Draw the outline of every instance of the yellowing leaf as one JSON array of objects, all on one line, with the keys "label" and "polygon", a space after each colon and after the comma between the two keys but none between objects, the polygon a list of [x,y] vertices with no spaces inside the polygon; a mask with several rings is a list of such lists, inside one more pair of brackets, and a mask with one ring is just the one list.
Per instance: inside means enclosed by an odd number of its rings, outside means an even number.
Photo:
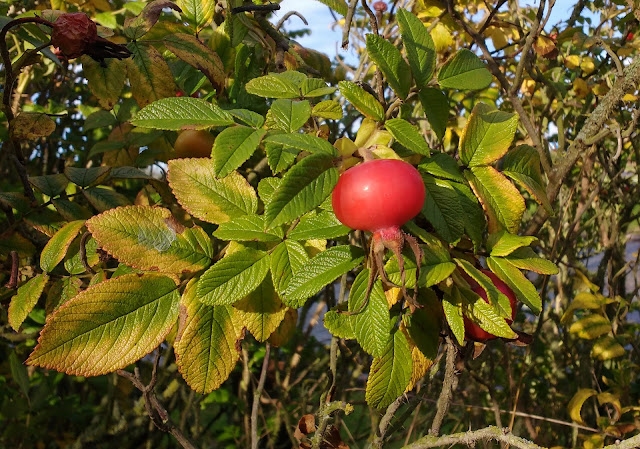
[{"label": "yellowing leaf", "polygon": [[140,107],[144,107],[156,100],[167,97],[174,97],[177,89],[170,68],[161,53],[152,46],[135,43],[130,47],[133,53],[133,57],[126,60],[126,64],[132,95]]},{"label": "yellowing leaf", "polygon": [[218,54],[213,51],[194,36],[183,33],[173,33],[164,38],[164,43],[167,48],[179,58],[199,71],[204,74],[214,87],[219,88],[223,86],[225,81],[224,67]]},{"label": "yellowing leaf", "polygon": [[453,37],[449,29],[439,21],[433,29],[432,29],[430,33],[434,43],[435,47],[437,53],[441,53],[454,43]]},{"label": "yellowing leaf", "polygon": [[595,294],[588,292],[580,292],[575,297],[561,318],[561,323],[567,325],[571,320],[575,310],[582,309],[598,309],[606,303],[600,298],[604,298],[599,294]]},{"label": "yellowing leaf", "polygon": [[609,360],[615,358],[624,356],[626,352],[623,346],[612,336],[608,335],[604,335],[597,340],[594,344],[591,353],[591,357],[601,360]]},{"label": "yellowing leaf", "polygon": [[176,354],[176,362],[183,377],[192,389],[201,394],[210,392],[216,389],[226,380],[233,369],[239,357],[239,343],[243,336],[242,326],[234,316],[233,309],[229,306],[209,306],[198,301],[196,295],[197,291],[195,281],[191,281],[187,286],[181,300],[180,325],[174,346]]},{"label": "yellowing leaf", "polygon": [[576,78],[573,83],[573,90],[578,98],[583,98],[587,96],[590,91],[590,89],[586,81],[581,78]]},{"label": "yellowing leaf", "polygon": [[568,69],[572,70],[580,66],[580,56],[578,55],[568,55],[564,60],[564,64]]},{"label": "yellowing leaf", "polygon": [[27,361],[28,365],[39,366],[73,375],[96,376],[123,368],[149,353],[161,343],[174,325],[178,316],[179,295],[175,282],[168,277],[153,273],[141,274],[132,273],[99,283],[82,292],[59,308],[48,320],[40,335],[39,342]]},{"label": "yellowing leaf", "polygon": [[85,224],[85,220],[78,220],[69,223],[62,227],[47,243],[41,254],[40,261],[40,266],[45,273],[52,271],[65,256],[66,252],[78,233]]},{"label": "yellowing leaf", "polygon": [[39,274],[18,288],[17,293],[11,299],[8,312],[8,321],[13,330],[18,332],[21,325],[37,303],[49,278],[47,274]]},{"label": "yellowing leaf", "polygon": [[38,112],[20,112],[12,121],[12,137],[21,140],[34,140],[39,138],[48,136],[54,131],[56,126],[54,121],[46,114]]},{"label": "yellowing leaf", "polygon": [[596,390],[590,389],[579,389],[570,401],[567,407],[570,415],[571,419],[575,422],[582,425],[586,425],[581,416],[581,409],[585,401],[589,398],[598,394]]},{"label": "yellowing leaf", "polygon": [[611,331],[611,323],[606,317],[597,314],[593,314],[580,319],[572,324],[569,330],[571,334],[576,334],[579,338],[586,339],[594,339]]},{"label": "yellowing leaf", "polygon": [[150,271],[154,270],[171,273],[195,272],[206,268],[210,263],[213,250],[211,241],[200,227],[186,228],[176,220],[168,209],[145,206],[131,206],[113,209],[94,217],[87,222],[88,228],[101,247],[120,261],[135,268]]},{"label": "yellowing leaf", "polygon": [[271,277],[267,276],[258,288],[243,299],[234,305],[235,309],[236,319],[255,337],[258,342],[263,342],[267,340],[283,320],[287,310],[275,291]]},{"label": "yellowing leaf", "polygon": [[592,58],[588,56],[585,56],[582,60],[580,64],[580,67],[583,72],[584,75],[588,75],[595,71],[595,66],[594,62]]},{"label": "yellowing leaf", "polygon": [[280,347],[286,344],[294,334],[296,329],[298,318],[298,313],[297,309],[288,308],[284,318],[276,330],[271,335],[268,340],[273,346]]}]

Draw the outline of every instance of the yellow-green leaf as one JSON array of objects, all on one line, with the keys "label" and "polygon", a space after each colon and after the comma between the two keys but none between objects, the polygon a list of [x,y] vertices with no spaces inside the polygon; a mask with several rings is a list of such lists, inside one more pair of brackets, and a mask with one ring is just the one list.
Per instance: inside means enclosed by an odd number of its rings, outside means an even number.
[{"label": "yellow-green leaf", "polygon": [[180,274],[184,272],[193,272],[202,270],[208,267],[211,261],[207,255],[213,251],[209,248],[202,249],[196,229],[186,228],[176,220],[168,209],[148,206],[130,206],[110,210],[94,217],[87,222],[87,227],[103,249],[120,261],[132,267],[150,271],[157,271]]},{"label": "yellow-green leaf", "polygon": [[149,353],[161,343],[174,325],[178,317],[179,293],[173,280],[160,274],[149,273],[145,274],[129,274],[97,284],[82,292],[59,308],[48,320],[40,335],[39,342],[27,361],[28,365],[39,366],[73,375],[88,376],[97,376],[123,368]]},{"label": "yellow-green leaf", "polygon": [[79,220],[68,223],[57,232],[54,235],[45,246],[41,254],[40,261],[40,268],[46,273],[50,272],[55,268],[58,263],[62,261],[69,247],[78,233],[84,225],[85,221],[83,220]]},{"label": "yellow-green leaf", "polygon": [[55,123],[47,114],[39,112],[21,112],[12,120],[12,138],[20,140],[35,140],[41,137],[47,137],[54,131],[56,126]]},{"label": "yellow-green leaf", "polygon": [[180,59],[204,74],[214,87],[219,89],[224,86],[225,78],[224,67],[218,54],[213,51],[194,36],[183,33],[176,33],[174,34],[169,34],[163,41],[166,47]]},{"label": "yellow-green leaf", "polygon": [[117,104],[125,84],[126,76],[125,62],[115,58],[108,58],[101,62],[96,61],[87,55],[83,55],[81,59],[84,75],[87,79],[89,88],[93,94],[96,96],[101,107],[106,110],[111,110]]},{"label": "yellow-green leaf", "polygon": [[359,111],[366,116],[380,122],[384,120],[384,108],[380,103],[373,95],[366,91],[355,83],[350,81],[341,81],[338,86],[342,95]]},{"label": "yellow-green leaf", "polygon": [[573,421],[582,425],[585,425],[585,423],[582,419],[581,414],[581,409],[585,401],[591,397],[598,394],[596,390],[590,389],[579,389],[570,401],[567,407],[571,418]]},{"label": "yellow-green leaf", "polygon": [[246,297],[234,305],[236,315],[241,325],[245,326],[250,333],[255,337],[258,342],[263,342],[267,340],[283,320],[287,310],[275,291],[271,277],[267,275],[260,286]]},{"label": "yellow-green leaf", "polygon": [[21,325],[38,301],[49,278],[47,274],[39,274],[18,288],[17,293],[11,299],[8,312],[8,320],[11,328],[18,332]]},{"label": "yellow-green leaf", "polygon": [[594,294],[590,292],[580,292],[573,299],[564,313],[561,319],[561,323],[565,325],[570,322],[574,314],[575,310],[584,309],[598,309],[607,303],[603,301],[603,296],[599,294]]},{"label": "yellow-green leaf", "polygon": [[604,316],[597,314],[591,314],[573,323],[569,329],[570,333],[574,334],[583,339],[594,339],[610,332],[612,328],[609,320]]},{"label": "yellow-green leaf", "polygon": [[382,357],[374,357],[370,370],[369,376],[367,381],[365,398],[368,404],[378,409],[382,409],[388,406],[399,396],[404,392],[411,379],[412,373],[412,365],[411,350],[408,342],[404,334],[400,331],[395,331]]},{"label": "yellow-green leaf", "polygon": [[181,317],[178,335],[174,344],[177,364],[182,375],[189,386],[198,393],[208,393],[218,388],[227,378],[233,369],[239,357],[239,341],[243,338],[242,326],[234,317],[233,309],[229,306],[208,306],[198,301],[196,297],[196,285],[193,280],[186,288],[181,301]]},{"label": "yellow-green leaf", "polygon": [[156,100],[167,97],[174,97],[177,90],[172,73],[166,61],[160,52],[151,45],[145,45],[137,43],[131,43],[130,48],[134,56],[127,59],[126,64],[132,95],[140,107],[144,107]]},{"label": "yellow-green leaf", "polygon": [[257,213],[258,202],[256,193],[252,186],[236,171],[221,179],[215,178],[214,163],[212,159],[191,158],[193,159],[177,159],[169,161],[168,182],[179,203],[192,215],[207,222],[219,224],[229,221],[233,217]]},{"label": "yellow-green leaf", "polygon": [[596,340],[594,344],[591,353],[591,357],[601,360],[608,360],[625,355],[625,349],[613,336],[605,335]]},{"label": "yellow-green leaf", "polygon": [[124,22],[124,34],[131,40],[138,40],[143,36],[156,24],[163,9],[168,8],[178,11],[180,11],[179,7],[174,3],[168,0],[153,0],[145,5],[143,9],[138,16],[126,18]]}]

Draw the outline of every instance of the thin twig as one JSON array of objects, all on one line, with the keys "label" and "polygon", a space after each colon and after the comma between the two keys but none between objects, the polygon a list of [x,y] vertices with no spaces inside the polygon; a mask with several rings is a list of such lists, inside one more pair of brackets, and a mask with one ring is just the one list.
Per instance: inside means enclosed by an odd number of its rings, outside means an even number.
[{"label": "thin twig", "polygon": [[259,441],[258,430],[258,414],[260,399],[264,387],[270,355],[271,347],[270,343],[268,341],[265,346],[265,353],[260,376],[257,387],[254,391],[251,418],[251,449],[257,449]]},{"label": "thin twig", "polygon": [[264,13],[276,11],[280,9],[280,5],[278,4],[271,3],[264,5],[259,5],[251,4],[235,7],[231,9],[232,14],[236,14],[244,12],[255,12]]},{"label": "thin twig", "polygon": [[348,47],[349,43],[349,38],[352,21],[354,16],[357,5],[358,0],[350,0],[347,14],[345,18],[345,22],[343,30],[342,43],[342,47],[345,51]]},{"label": "thin twig", "polygon": [[296,11],[289,11],[278,21],[275,27],[278,30],[283,26],[284,22],[290,18],[290,17],[295,16],[299,17],[306,26],[309,26],[308,22],[302,14]]},{"label": "thin twig", "polygon": [[18,280],[19,260],[17,251],[13,250],[10,253],[11,259],[12,261],[10,278],[9,282],[6,284],[6,288],[13,289],[17,287]]}]

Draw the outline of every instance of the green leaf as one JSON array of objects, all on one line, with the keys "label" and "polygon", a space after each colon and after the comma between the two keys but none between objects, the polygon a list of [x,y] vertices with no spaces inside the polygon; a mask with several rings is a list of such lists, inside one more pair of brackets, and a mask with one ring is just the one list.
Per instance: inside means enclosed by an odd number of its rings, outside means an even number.
[{"label": "green leaf", "polygon": [[532,197],[550,213],[554,212],[546,194],[546,185],[542,177],[540,166],[540,158],[538,152],[533,148],[527,145],[522,145],[506,153],[502,161],[502,165],[503,173],[512,179],[522,187],[529,192]]},{"label": "green leaf", "polygon": [[516,338],[517,335],[511,328],[504,318],[498,314],[496,310],[481,297],[470,290],[462,289],[460,296],[462,300],[462,306],[463,314],[482,329],[495,336],[511,339]]},{"label": "green leaf", "polygon": [[96,184],[102,181],[107,177],[111,167],[106,167],[92,167],[88,168],[68,167],[65,168],[64,175],[73,183],[80,187],[86,188],[95,183]]},{"label": "green leaf", "polygon": [[430,222],[441,237],[448,242],[452,243],[460,239],[464,232],[464,223],[462,219],[464,212],[460,203],[458,194],[449,181],[435,178],[429,175],[423,175],[426,195],[422,211],[423,216]]},{"label": "green leaf", "polygon": [[437,356],[440,339],[440,333],[442,329],[443,310],[441,302],[436,295],[431,289],[420,289],[418,298],[420,303],[424,306],[403,317],[403,321],[411,338],[422,354],[430,360],[434,360]]},{"label": "green leaf", "polygon": [[132,118],[131,123],[137,127],[169,130],[194,129],[206,129],[218,126],[228,126],[234,123],[232,115],[205,100],[191,97],[176,97],[161,99],[143,108]]},{"label": "green leaf", "polygon": [[391,341],[396,319],[389,314],[389,306],[380,280],[376,280],[368,298],[365,297],[370,273],[370,269],[363,269],[355,279],[349,293],[348,309],[352,316],[351,323],[357,340],[364,351],[375,357],[382,357]]},{"label": "green leaf", "polygon": [[421,170],[434,176],[455,181],[464,183],[465,179],[461,172],[456,160],[451,156],[445,153],[437,153],[428,158],[417,167]]},{"label": "green leaf", "polygon": [[231,306],[211,306],[200,303],[197,299],[195,283],[193,280],[186,288],[181,300],[181,321],[174,347],[176,355],[176,362],[181,373],[186,382],[196,393],[206,394],[218,388],[228,377],[233,370],[239,358],[239,343],[243,336],[242,327]]},{"label": "green leaf", "polygon": [[482,103],[478,103],[473,109],[460,140],[460,157],[462,162],[471,167],[489,164],[498,160],[506,153],[513,140],[519,119],[517,114],[496,110]]},{"label": "green leaf", "polygon": [[277,293],[282,297],[293,276],[299,272],[302,267],[310,258],[301,243],[290,240],[285,240],[276,247],[271,254],[270,269],[273,283]]},{"label": "green leaf", "polygon": [[265,342],[276,329],[284,319],[287,309],[282,302],[275,291],[271,277],[267,276],[256,290],[234,305],[237,319],[256,339],[260,343]]},{"label": "green leaf", "polygon": [[333,157],[324,153],[316,153],[306,157],[289,170],[276,190],[270,203],[265,206],[265,224],[267,229],[292,221],[305,213],[318,206],[330,195],[338,180],[339,175],[333,164]]},{"label": "green leaf", "polygon": [[326,100],[320,102],[313,107],[312,112],[312,116],[323,118],[325,119],[338,120],[342,119],[343,113],[342,106],[337,101],[333,100]]},{"label": "green leaf", "polygon": [[542,306],[542,301],[535,288],[519,269],[512,265],[508,260],[503,258],[490,256],[487,259],[488,268],[492,271],[504,282],[511,288],[516,295],[517,299],[525,304],[531,309],[534,314],[539,314]]},{"label": "green leaf", "polygon": [[83,127],[84,131],[87,131],[106,127],[113,126],[117,124],[117,120],[115,116],[110,112],[105,110],[98,110],[95,112],[90,114],[86,119]]},{"label": "green leaf", "polygon": [[611,322],[606,317],[599,314],[592,314],[584,317],[573,323],[569,328],[569,332],[576,335],[580,338],[585,339],[594,339],[611,332],[612,328]]},{"label": "green leaf", "polygon": [[271,98],[281,98],[286,99],[299,98],[301,94],[300,90],[293,81],[280,74],[272,73],[271,74],[252,79],[246,84],[245,88],[248,93],[262,97]]},{"label": "green leaf", "polygon": [[144,107],[157,100],[169,97],[175,97],[177,89],[173,76],[167,62],[161,53],[153,46],[135,42],[129,43],[129,48],[132,52],[133,56],[125,60],[132,95],[140,107]]},{"label": "green leaf", "polygon": [[[451,260],[448,251],[434,245],[426,244],[428,245],[421,245],[423,252],[423,258],[420,272],[419,287],[429,287],[438,283],[449,277],[455,268],[455,264]],[[405,251],[404,257],[405,265],[406,288],[415,288],[415,279],[416,265],[415,256]],[[397,260],[394,255],[385,266],[385,271],[392,282],[399,285],[401,284],[401,274],[399,269]]]},{"label": "green leaf", "polygon": [[197,287],[197,299],[203,303],[210,305],[231,305],[248,295],[260,285],[269,271],[269,256],[266,252],[248,248],[244,248],[221,259],[212,266],[200,277]]},{"label": "green leaf", "polygon": [[346,17],[348,9],[348,6],[345,0],[316,0],[330,8],[334,11],[343,16]]},{"label": "green leaf", "polygon": [[[86,270],[82,262],[80,251],[80,242],[82,237],[79,236],[75,238],[71,245],[70,245],[64,260],[64,266],[68,273],[78,275],[86,272]],[[88,238],[85,244],[86,261],[88,265],[92,267],[100,262],[100,257],[97,251],[98,249],[98,242],[93,238]]]},{"label": "green leaf", "polygon": [[80,219],[87,219],[94,215],[93,213],[85,207],[80,205],[76,202],[71,201],[62,199],[53,199],[52,203],[56,210],[64,219],[68,221],[72,221]]},{"label": "green leaf", "polygon": [[464,345],[465,332],[461,298],[458,289],[454,289],[452,292],[444,295],[442,303],[445,318],[457,341],[461,346]]},{"label": "green leaf", "polygon": [[14,331],[19,332],[20,327],[29,314],[37,303],[47,283],[49,276],[45,273],[36,275],[18,288],[17,292],[11,299],[8,311],[8,320],[9,324]]},{"label": "green leaf", "polygon": [[430,148],[418,130],[408,122],[402,119],[397,118],[395,119],[387,120],[385,123],[385,127],[400,144],[417,154],[428,156],[430,155]]},{"label": "green leaf", "polygon": [[[198,228],[186,228],[176,220],[168,209],[148,206],[130,206],[110,210],[94,217],[87,221],[87,227],[103,249],[120,261],[132,267],[147,271],[157,271],[180,274],[187,272],[195,272],[207,268],[211,262],[207,250],[203,249],[196,233]],[[204,246],[212,246],[210,242]]]},{"label": "green leaf", "polygon": [[487,241],[487,245],[490,250],[491,256],[502,257],[510,254],[519,248],[528,246],[538,240],[536,237],[530,236],[521,236],[512,234],[503,230],[490,235]]},{"label": "green leaf", "polygon": [[138,40],[143,36],[156,24],[163,9],[168,8],[178,11],[178,6],[174,3],[168,0],[154,0],[144,5],[144,7],[136,17],[129,17],[124,20],[124,35],[131,40]]},{"label": "green leaf", "polygon": [[287,238],[294,240],[329,239],[333,239],[346,235],[350,232],[350,228],[342,224],[337,218],[333,212],[327,211],[323,211],[317,214],[303,217],[293,230],[288,233]]},{"label": "green leaf", "polygon": [[258,184],[258,193],[260,198],[265,205],[269,204],[271,201],[275,192],[282,181],[282,178],[269,177],[269,178],[262,178]]},{"label": "green leaf", "polygon": [[450,88],[462,90],[479,90],[488,87],[494,79],[483,63],[472,51],[465,49],[460,49],[452,58],[448,60],[438,73],[437,79],[440,86],[446,88]]},{"label": "green leaf", "polygon": [[9,363],[10,367],[11,377],[18,385],[24,396],[28,398],[29,389],[30,385],[27,369],[24,364],[19,361],[15,351],[10,351],[9,356]]},{"label": "green leaf", "polygon": [[276,227],[268,232],[264,231],[264,215],[247,215],[234,218],[226,223],[222,223],[214,233],[215,237],[222,240],[233,241],[251,241],[274,242],[278,242],[284,238],[284,233],[281,228]]},{"label": "green leaf", "polygon": [[336,90],[336,88],[332,86],[328,86],[324,80],[316,78],[308,78],[304,80],[301,86],[301,92],[304,97],[309,98],[318,97],[333,94]]},{"label": "green leaf", "polygon": [[215,139],[212,151],[212,155],[214,163],[214,170],[216,177],[223,178],[230,174],[244,163],[254,153],[267,130],[261,129],[255,130],[252,128],[241,126],[235,126],[224,129]]},{"label": "green leaf", "polygon": [[272,129],[277,129],[289,133],[293,133],[299,130],[307,121],[311,115],[311,108],[310,104],[307,100],[301,101],[294,101],[287,99],[277,99],[272,104],[270,109],[267,114],[266,121],[267,128]]},{"label": "green leaf", "polygon": [[101,187],[92,187],[94,188],[83,190],[82,192],[84,196],[97,210],[102,212],[113,208],[130,205],[131,203],[127,197],[109,188]]},{"label": "green leaf", "polygon": [[374,34],[368,34],[366,37],[366,45],[369,56],[372,60],[382,72],[391,87],[400,98],[405,99],[409,92],[412,82],[411,70],[405,61],[400,51],[390,42],[380,35]]},{"label": "green leaf", "polygon": [[294,163],[299,152],[299,150],[279,144],[266,142],[264,146],[267,155],[267,159],[272,173],[277,174],[289,168]]},{"label": "green leaf", "polygon": [[523,198],[517,189],[507,178],[494,168],[490,166],[485,166],[481,167],[474,167],[469,171],[464,171],[476,195],[480,200],[487,216],[488,222],[488,228],[490,233],[498,232],[504,228],[508,231],[515,234],[519,228],[521,220],[525,210],[525,204]]},{"label": "green leaf", "polygon": [[85,224],[85,220],[78,220],[69,223],[62,227],[47,243],[42,251],[40,259],[40,268],[46,273],[51,272],[63,259],[70,245]]},{"label": "green leaf", "polygon": [[435,45],[425,25],[420,19],[410,12],[401,8],[397,12],[397,18],[404,48],[418,89],[425,87],[431,79],[435,71],[436,57]]},{"label": "green leaf", "polygon": [[441,90],[433,88],[424,88],[418,92],[418,96],[431,127],[438,139],[442,140],[445,134],[449,115],[449,101],[446,95]]},{"label": "green leaf", "polygon": [[520,248],[514,251],[506,257],[509,262],[518,268],[535,272],[539,274],[551,275],[558,274],[558,267],[552,262],[539,257],[531,248],[526,247]]},{"label": "green leaf", "polygon": [[609,303],[609,299],[600,294],[594,294],[590,292],[580,292],[574,297],[569,306],[565,311],[560,320],[563,325],[567,325],[571,320],[574,314],[574,311],[580,309],[599,309]]},{"label": "green leaf", "polygon": [[193,67],[199,72],[205,75],[212,85],[218,89],[224,87],[226,77],[223,64],[218,54],[202,43],[197,37],[183,33],[171,33],[164,37],[163,42],[167,49],[177,56],[180,59]]},{"label": "green leaf", "polygon": [[168,183],[180,205],[192,215],[207,222],[219,224],[238,216],[254,214],[257,212],[258,202],[256,193],[252,186],[240,175],[234,172],[221,179],[215,178],[213,161],[209,159],[195,158],[191,159],[177,159],[169,161]]},{"label": "green leaf", "polygon": [[325,313],[323,320],[325,328],[333,335],[338,338],[351,339],[355,339],[356,337],[353,327],[353,316],[346,314],[335,308]]},{"label": "green leaf", "polygon": [[591,357],[600,360],[609,360],[624,356],[626,352],[623,346],[613,337],[609,335],[605,335],[596,340],[591,351]]},{"label": "green leaf", "polygon": [[38,366],[80,376],[95,376],[121,369],[145,356],[161,343],[174,325],[178,317],[179,293],[175,282],[169,277],[148,273],[126,275],[99,283],[80,293],[49,317],[40,335],[39,342],[27,361],[28,365]]},{"label": "green leaf", "polygon": [[265,142],[270,143],[279,144],[284,146],[293,148],[311,153],[322,153],[334,156],[338,155],[337,150],[327,141],[321,138],[307,134],[291,133],[293,134],[273,134],[265,138]]},{"label": "green leaf", "polygon": [[112,110],[120,98],[121,93],[125,85],[126,75],[125,62],[115,58],[108,58],[100,62],[96,61],[87,55],[81,55],[81,60],[83,68],[83,73],[88,83],[89,88],[98,101],[101,107],[106,110]]},{"label": "green leaf", "polygon": [[316,294],[326,286],[342,275],[358,266],[364,258],[363,252],[360,248],[348,245],[342,245],[329,248],[325,251],[321,252],[306,262],[298,271],[294,273],[286,289],[283,293],[283,302],[290,307],[294,308],[298,308],[305,304],[307,299]]},{"label": "green leaf", "polygon": [[208,24],[212,19],[215,11],[216,1],[214,0],[177,0],[177,4],[181,9],[188,22],[193,25],[196,31],[196,34]]},{"label": "green leaf", "polygon": [[491,279],[475,267],[469,262],[463,259],[454,259],[458,266],[464,270],[485,292],[489,303],[499,312],[502,317],[510,319],[512,316],[512,310],[510,302],[508,298],[496,288]]},{"label": "green leaf", "polygon": [[385,117],[384,112],[384,108],[376,98],[353,82],[349,81],[340,81],[338,85],[340,92],[357,110],[366,116],[371,118],[379,122],[383,121]]},{"label": "green leaf", "polygon": [[55,281],[48,290],[45,305],[45,314],[48,316],[68,301],[81,292],[82,282],[77,276],[67,276]]},{"label": "green leaf", "polygon": [[458,198],[461,204],[464,214],[463,218],[465,231],[474,244],[475,249],[480,248],[483,243],[483,236],[486,225],[486,219],[483,211],[477,198],[466,184],[452,183],[451,184],[458,194]]},{"label": "green leaf", "polygon": [[227,112],[247,125],[256,128],[261,128],[264,124],[265,119],[262,115],[247,109],[230,109],[225,112]]},{"label": "green leaf", "polygon": [[411,379],[412,369],[412,364],[411,351],[407,340],[404,334],[397,330],[393,335],[393,339],[389,343],[382,357],[374,357],[370,370],[369,376],[367,381],[365,398],[368,404],[378,409],[382,409],[388,406],[398,397],[403,394]]}]

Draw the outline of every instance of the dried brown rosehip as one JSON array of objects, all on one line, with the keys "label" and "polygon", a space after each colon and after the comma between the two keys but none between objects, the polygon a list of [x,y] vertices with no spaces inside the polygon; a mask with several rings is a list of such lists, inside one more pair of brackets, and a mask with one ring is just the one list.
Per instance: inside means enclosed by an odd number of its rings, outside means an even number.
[{"label": "dried brown rosehip", "polygon": [[78,57],[86,53],[89,48],[95,43],[98,37],[96,24],[85,13],[66,13],[59,16],[54,24],[51,39],[51,44],[59,49],[60,52],[65,58],[70,59]]}]

